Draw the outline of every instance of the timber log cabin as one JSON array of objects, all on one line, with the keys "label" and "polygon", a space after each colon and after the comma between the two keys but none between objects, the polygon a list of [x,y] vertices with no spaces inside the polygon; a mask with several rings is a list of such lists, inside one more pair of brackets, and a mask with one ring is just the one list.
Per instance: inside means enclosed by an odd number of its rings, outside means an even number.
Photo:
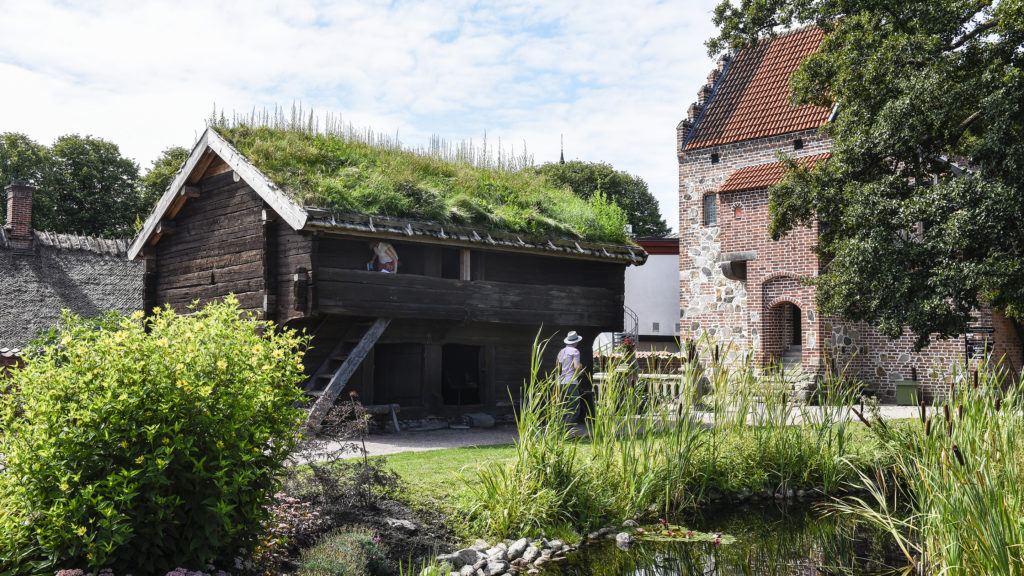
[{"label": "timber log cabin", "polygon": [[[567,330],[576,330],[586,337],[580,345],[582,359],[589,363],[594,336],[601,332],[622,330],[625,267],[643,264],[648,254],[627,240],[612,242],[554,234],[534,235],[413,217],[392,217],[310,206],[285,183],[276,182],[230,139],[231,131],[207,128],[130,247],[128,258],[145,260],[145,310],[166,304],[179,311],[234,294],[243,306],[282,326],[305,330],[313,339],[305,358],[308,392],[331,402],[341,392],[356,391],[364,404],[377,407],[399,405],[403,418],[452,417],[471,411],[507,413],[519,398],[523,383],[529,376],[532,343],[537,335],[556,336],[547,350],[544,368],[549,371]],[[368,270],[375,242],[388,242],[398,254],[397,274]]]}]

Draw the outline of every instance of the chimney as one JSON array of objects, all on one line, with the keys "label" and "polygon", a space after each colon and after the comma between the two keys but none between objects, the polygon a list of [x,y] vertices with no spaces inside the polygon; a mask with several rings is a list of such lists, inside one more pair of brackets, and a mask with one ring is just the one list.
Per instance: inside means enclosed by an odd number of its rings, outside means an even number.
[{"label": "chimney", "polygon": [[6,224],[12,244],[15,249],[31,249],[32,237],[32,203],[34,188],[26,182],[14,180],[5,188],[7,199],[7,220]]}]

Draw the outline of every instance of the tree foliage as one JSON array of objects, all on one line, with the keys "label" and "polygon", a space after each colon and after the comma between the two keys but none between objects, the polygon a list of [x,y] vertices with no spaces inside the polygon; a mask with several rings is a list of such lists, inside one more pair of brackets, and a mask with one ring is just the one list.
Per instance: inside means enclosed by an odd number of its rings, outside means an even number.
[{"label": "tree foliage", "polygon": [[142,201],[148,206],[147,210],[153,207],[169,186],[189,155],[189,150],[183,147],[178,146],[165,149],[157,159],[153,161],[152,166],[148,172],[139,179],[139,190],[142,196]]},{"label": "tree foliage", "polygon": [[712,54],[797,25],[817,25],[827,32],[819,51],[805,59],[790,82],[795,102],[837,106],[837,119],[822,129],[835,140],[830,161],[809,172],[797,169],[771,191],[772,235],[777,238],[816,218],[821,224],[818,253],[827,266],[816,281],[819,307],[823,312],[878,324],[887,335],[896,336],[908,326],[923,347],[932,336],[947,337],[962,333],[981,303],[989,304],[1020,321],[1024,316],[1024,129],[1024,1],[914,0],[893,4],[856,0],[742,0],[737,6],[726,0],[715,9],[715,22],[721,33],[707,43]]},{"label": "tree foliage", "polygon": [[14,179],[27,181],[37,187],[33,200],[33,228],[57,232],[113,237],[132,236],[134,222],[151,208],[149,200],[137,186],[139,179],[139,168],[132,160],[122,156],[117,144],[91,136],[69,135],[61,136],[48,148],[19,133],[0,133],[0,182],[5,186]]},{"label": "tree foliage", "polygon": [[578,161],[571,161],[564,163],[548,163],[541,166],[536,170],[558,186],[567,187],[583,198],[588,199],[597,192],[602,193],[624,211],[635,236],[644,237],[665,235],[671,230],[660,214],[657,199],[649,192],[647,184],[642,178],[617,170],[605,163],[593,163]]}]

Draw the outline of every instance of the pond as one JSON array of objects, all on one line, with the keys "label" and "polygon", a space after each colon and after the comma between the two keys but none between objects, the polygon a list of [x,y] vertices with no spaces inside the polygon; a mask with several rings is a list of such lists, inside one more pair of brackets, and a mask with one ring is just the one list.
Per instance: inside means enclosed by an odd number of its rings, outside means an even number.
[{"label": "pond", "polygon": [[629,552],[620,551],[610,542],[584,547],[563,563],[546,570],[544,574],[564,576],[728,576],[735,575],[766,576],[835,574],[840,575],[882,575],[908,573],[908,564],[890,536],[846,518],[823,517],[819,509],[805,505],[739,505],[729,508],[710,509],[686,518],[674,518],[672,522],[700,532],[721,532],[735,537],[736,541],[724,546],[706,542],[635,543]]}]

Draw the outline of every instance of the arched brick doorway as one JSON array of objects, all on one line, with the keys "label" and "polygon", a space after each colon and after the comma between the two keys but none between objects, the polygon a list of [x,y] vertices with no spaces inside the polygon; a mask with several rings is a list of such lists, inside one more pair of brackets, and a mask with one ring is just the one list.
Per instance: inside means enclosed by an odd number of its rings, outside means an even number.
[{"label": "arched brick doorway", "polygon": [[763,336],[764,357],[766,365],[777,365],[781,364],[787,367],[801,363],[805,330],[803,324],[803,313],[800,307],[789,301],[779,301],[766,310],[764,321]]}]

